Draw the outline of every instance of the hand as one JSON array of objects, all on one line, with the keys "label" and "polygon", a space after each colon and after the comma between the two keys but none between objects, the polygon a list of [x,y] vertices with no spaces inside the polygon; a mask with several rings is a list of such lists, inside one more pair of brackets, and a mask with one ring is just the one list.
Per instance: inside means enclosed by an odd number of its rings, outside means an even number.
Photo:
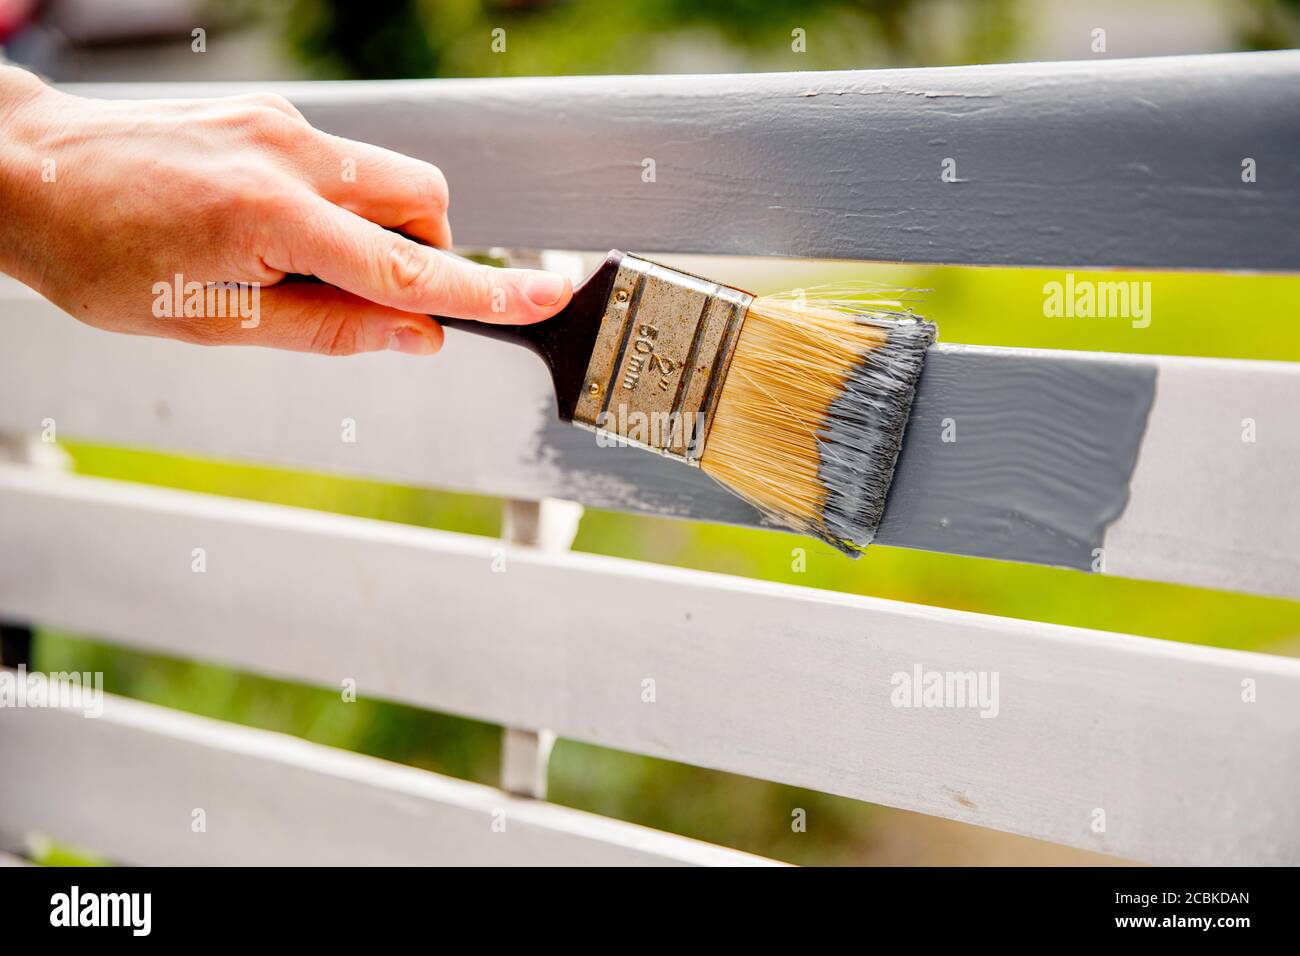
[{"label": "hand", "polygon": [[[257,345],[338,355],[388,348],[429,355],[442,345],[442,329],[427,313],[513,324],[541,321],[565,306],[573,292],[566,278],[549,272],[492,268],[449,258],[390,229],[442,248],[451,246],[447,182],[437,168],[420,160],[316,131],[283,97],[261,94],[218,99],[114,101],[89,100],[53,90],[21,70],[0,66],[0,268],[29,285],[78,319],[102,329],[210,344]],[[294,274],[316,276],[326,284],[282,280]]]}]

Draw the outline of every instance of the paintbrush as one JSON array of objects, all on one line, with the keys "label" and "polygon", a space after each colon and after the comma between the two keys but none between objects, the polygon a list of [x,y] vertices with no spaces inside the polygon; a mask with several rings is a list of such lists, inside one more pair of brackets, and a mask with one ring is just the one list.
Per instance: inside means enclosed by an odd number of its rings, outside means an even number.
[{"label": "paintbrush", "polygon": [[697,467],[753,505],[774,524],[816,536],[849,554],[857,555],[871,542],[879,526],[925,354],[937,335],[935,325],[908,315],[891,317],[819,307],[775,297],[761,297],[615,250],[575,291],[571,302],[555,316],[538,324],[514,326],[438,317],[447,326],[524,345],[543,358],[552,375],[560,419],[596,432],[601,441],[635,445]]}]

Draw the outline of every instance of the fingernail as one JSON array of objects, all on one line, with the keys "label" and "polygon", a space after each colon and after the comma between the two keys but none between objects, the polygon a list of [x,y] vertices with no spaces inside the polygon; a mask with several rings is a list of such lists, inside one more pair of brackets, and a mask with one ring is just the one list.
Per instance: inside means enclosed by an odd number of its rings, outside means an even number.
[{"label": "fingernail", "polygon": [[566,287],[566,280],[560,275],[553,273],[538,272],[530,275],[524,282],[523,289],[526,296],[535,305],[544,307],[554,305],[562,296]]},{"label": "fingernail", "polygon": [[433,354],[436,350],[433,342],[429,337],[414,329],[408,328],[401,328],[390,332],[387,345],[388,349],[414,355],[426,355]]}]

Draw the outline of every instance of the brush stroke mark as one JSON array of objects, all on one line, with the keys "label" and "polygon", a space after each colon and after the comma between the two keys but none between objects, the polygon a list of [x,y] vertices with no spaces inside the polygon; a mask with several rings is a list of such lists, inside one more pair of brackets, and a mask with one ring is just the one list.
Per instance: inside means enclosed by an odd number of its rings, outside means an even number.
[{"label": "brush stroke mark", "polygon": [[1092,570],[1095,549],[1103,546],[1105,530],[1123,511],[1129,498],[1129,486],[1155,394],[1156,370],[1154,363],[1110,356],[1054,356],[1049,362],[1038,352],[941,345],[929,351],[877,540],[879,544]]},{"label": "brush stroke mark", "polygon": [[757,510],[716,483],[702,471],[666,457],[632,447],[600,446],[594,433],[558,420],[552,400],[545,403],[544,422],[537,436],[535,462],[559,471],[562,487],[573,489],[573,497],[589,506],[754,526],[765,524]]},{"label": "brush stroke mark", "polygon": [[[1094,548],[1102,547],[1106,527],[1122,513],[1155,392],[1156,366],[1143,360],[941,345],[929,350],[876,543],[894,546],[1092,570]],[[751,526],[767,526],[757,511],[697,469],[634,448],[600,447],[593,433],[561,423],[548,402],[537,438],[537,461],[559,472],[559,483],[590,506]],[[955,420],[957,441],[942,441],[946,418]]]}]

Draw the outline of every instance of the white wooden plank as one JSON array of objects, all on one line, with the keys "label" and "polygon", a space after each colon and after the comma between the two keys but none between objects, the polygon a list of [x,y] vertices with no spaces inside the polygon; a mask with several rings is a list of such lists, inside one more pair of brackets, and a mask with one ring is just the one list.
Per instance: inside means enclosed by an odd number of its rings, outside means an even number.
[{"label": "white wooden plank", "polygon": [[[1300,53],[1286,52],[877,71],[690,76],[612,76],[346,83],[106,85],[72,88],[75,92],[108,97],[198,96],[274,88],[288,95],[314,124],[336,134],[376,143],[440,164],[451,182],[457,237],[471,244],[561,249],[598,248],[986,264],[1277,270],[1300,269],[1300,185],[1291,165],[1300,148],[1292,91],[1300,84]],[[1240,181],[1244,157],[1257,160],[1258,182]],[[641,178],[647,157],[656,162],[654,182]],[[942,177],[944,161],[955,163],[956,182]]]},{"label": "white wooden plank", "polygon": [[[1300,472],[1300,431],[1288,417],[1300,403],[1300,364],[1001,349],[947,348],[932,354],[878,540],[882,544],[1091,569],[1096,548],[1106,550],[1105,572],[1300,598],[1300,512],[1294,475]],[[632,449],[600,448],[591,434],[557,423],[547,374],[532,356],[499,343],[453,334],[443,355],[427,362],[387,353],[341,360],[247,348],[219,350],[105,333],[78,324],[12,283],[0,285],[0,432],[36,434],[52,419],[60,436],[331,471],[522,499],[562,498],[590,505],[717,521],[759,525],[755,512],[698,471]],[[1000,466],[991,471],[977,453],[986,442],[942,442],[944,420],[961,421],[961,433],[998,443]],[[1250,416],[1258,422],[1258,442],[1242,444],[1240,420]],[[976,460],[963,471],[952,467],[952,457],[971,452]],[[355,423],[355,442],[344,441],[344,419]],[[959,481],[964,474],[994,475],[995,481]],[[1122,522],[1107,533],[1106,523],[1122,512]],[[1132,394],[1135,415],[1122,415]],[[1136,457],[1142,472],[1130,487]]]},{"label": "white wooden plank", "polygon": [[52,708],[8,708],[0,716],[0,824],[8,832],[39,832],[82,846],[119,861],[160,865],[751,865],[771,862],[746,854],[582,812],[512,796],[492,788],[314,744],[286,736],[192,716],[106,694],[102,716],[91,720],[74,711]]},{"label": "white wooden plank", "polygon": [[[10,466],[0,471],[0,614],[107,636],[138,647],[336,687],[350,677],[362,693],[613,747],[803,786],[1141,860],[1163,863],[1300,863],[1300,817],[1292,808],[1300,771],[1300,661],[951,611],[576,554],[545,554],[475,537],[79,477],[36,473]],[[999,675],[998,716],[967,709],[900,708],[891,702],[895,678],[922,670]],[[194,547],[205,548],[206,573],[190,570]],[[1105,832],[1094,830],[1098,810],[1105,812]]]},{"label": "white wooden plank", "polygon": [[1106,530],[1104,545],[1105,572],[1122,576],[1300,598],[1300,364],[1229,362],[1204,359],[1158,359],[1155,398],[1130,486],[1130,502],[1121,517]]}]

